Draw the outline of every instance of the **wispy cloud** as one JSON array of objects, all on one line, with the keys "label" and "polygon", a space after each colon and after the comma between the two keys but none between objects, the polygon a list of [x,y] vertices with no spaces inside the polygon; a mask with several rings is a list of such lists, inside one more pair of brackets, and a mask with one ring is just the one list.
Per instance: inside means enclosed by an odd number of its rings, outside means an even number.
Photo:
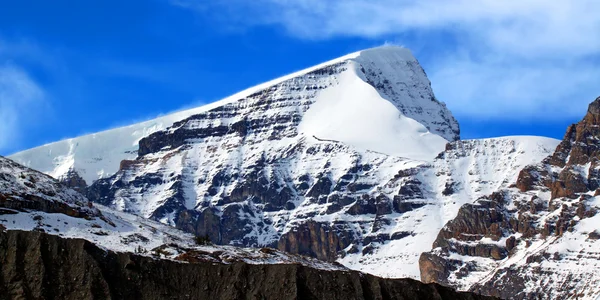
[{"label": "wispy cloud", "polygon": [[0,65],[0,120],[2,120],[2,126],[0,126],[0,150],[14,149],[16,144],[18,144],[21,137],[24,132],[28,122],[33,122],[36,114],[35,111],[43,108],[44,102],[44,92],[40,86],[23,70],[16,66],[7,63]]},{"label": "wispy cloud", "polygon": [[399,42],[428,53],[432,60],[427,69],[439,98],[447,102],[456,115],[468,117],[500,119],[529,117],[534,118],[546,117],[572,118],[580,115],[586,104],[600,94],[598,53],[600,49],[600,0],[508,0],[504,1],[492,0],[344,0],[257,0],[253,1],[235,0],[172,0],[173,4],[193,9],[204,16],[235,26],[278,26],[290,35],[303,39],[315,40],[343,36],[362,37],[372,39],[389,39],[395,36],[402,37],[408,34],[442,37],[448,40],[446,46],[437,42],[437,48],[428,47],[431,41],[415,40]]},{"label": "wispy cloud", "polygon": [[19,148],[25,141],[29,130],[38,128],[50,114],[50,105],[47,92],[37,80],[33,77],[31,71],[25,66],[32,65],[40,65],[46,67],[53,65],[53,60],[49,58],[47,51],[43,51],[36,43],[26,39],[6,39],[0,36],[0,119],[3,123],[0,127],[0,153],[7,154]]}]

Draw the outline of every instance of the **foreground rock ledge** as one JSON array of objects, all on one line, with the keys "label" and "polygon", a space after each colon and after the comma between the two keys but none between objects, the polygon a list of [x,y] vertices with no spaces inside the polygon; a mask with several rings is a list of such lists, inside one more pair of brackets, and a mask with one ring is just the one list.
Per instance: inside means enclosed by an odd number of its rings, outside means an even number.
[{"label": "foreground rock ledge", "polygon": [[458,293],[451,289],[434,284],[424,284],[410,279],[383,279],[351,271],[325,271],[299,265],[253,265],[242,263],[227,265],[207,263],[191,264],[150,258],[127,253],[117,253],[103,250],[92,243],[81,239],[67,239],[39,232],[17,231],[0,232],[0,299],[214,299],[425,299],[493,299],[469,293]]}]

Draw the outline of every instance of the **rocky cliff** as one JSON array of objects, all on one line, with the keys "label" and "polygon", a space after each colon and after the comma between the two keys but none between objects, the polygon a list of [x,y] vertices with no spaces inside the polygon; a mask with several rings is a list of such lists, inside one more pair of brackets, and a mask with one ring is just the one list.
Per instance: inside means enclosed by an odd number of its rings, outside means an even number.
[{"label": "rocky cliff", "polygon": [[425,282],[435,282],[506,298],[523,299],[535,298],[548,299],[594,299],[600,295],[600,289],[597,284],[600,280],[597,270],[600,265],[600,236],[598,232],[600,217],[597,212],[600,207],[598,184],[600,179],[598,170],[600,127],[600,97],[590,104],[588,111],[582,121],[569,127],[563,140],[552,153],[540,163],[528,166],[521,170],[514,184],[509,188],[497,191],[461,208],[457,216],[446,224],[433,244],[433,250],[420,257],[421,277]]},{"label": "rocky cliff", "polygon": [[241,262],[226,264],[217,264],[210,262],[186,262],[184,257],[178,258],[185,261],[162,260],[126,253],[117,253],[100,248],[89,241],[78,239],[66,239],[39,232],[9,231],[0,233],[0,299],[241,299],[437,299],[487,299],[472,293],[458,293],[451,289],[433,284],[428,285],[409,279],[389,280],[350,271],[325,271],[299,265],[252,265]]}]

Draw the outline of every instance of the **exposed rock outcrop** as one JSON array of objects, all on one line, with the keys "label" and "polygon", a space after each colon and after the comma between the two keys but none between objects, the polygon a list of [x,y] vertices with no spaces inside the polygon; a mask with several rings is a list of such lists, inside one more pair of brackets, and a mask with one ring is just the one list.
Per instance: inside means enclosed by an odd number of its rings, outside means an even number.
[{"label": "exposed rock outcrop", "polygon": [[67,239],[38,232],[9,231],[0,233],[0,298],[5,299],[213,299],[409,299],[492,299],[470,293],[458,293],[451,289],[433,284],[426,285],[410,279],[383,279],[355,272],[343,271],[324,271],[298,265],[251,265],[243,263],[222,264],[206,263],[183,263],[140,256],[128,253],[117,253],[104,250],[85,240]]},{"label": "exposed rock outcrop", "polygon": [[80,194],[72,190],[68,189],[49,176],[23,166],[18,164],[13,161],[0,156],[0,207],[10,210],[21,211],[32,210],[50,213],[59,213],[80,218],[87,218],[100,217],[101,213],[93,207],[92,203]]},{"label": "exposed rock outcrop", "polygon": [[305,255],[328,261],[335,261],[339,256],[339,252],[347,247],[353,239],[348,232],[344,233],[344,230],[339,228],[336,230],[327,224],[323,224],[312,221],[309,221],[282,235],[277,244],[277,248],[283,251]]},{"label": "exposed rock outcrop", "polygon": [[421,279],[426,282],[434,282],[504,298],[517,299],[552,299],[561,298],[594,299],[600,295],[600,290],[596,284],[600,277],[595,270],[600,264],[600,254],[596,250],[600,245],[592,236],[600,221],[597,214],[600,204],[597,191],[600,180],[598,165],[600,154],[598,142],[600,138],[600,97],[590,104],[586,115],[580,122],[569,127],[562,142],[557,146],[556,150],[539,164],[528,166],[521,170],[513,188],[502,189],[478,200],[474,203],[462,206],[457,216],[446,224],[433,244],[433,250],[422,254],[420,260]]},{"label": "exposed rock outcrop", "polygon": [[61,183],[66,186],[82,194],[86,194],[88,186],[84,179],[80,176],[78,172],[71,168],[65,175],[58,178]]}]

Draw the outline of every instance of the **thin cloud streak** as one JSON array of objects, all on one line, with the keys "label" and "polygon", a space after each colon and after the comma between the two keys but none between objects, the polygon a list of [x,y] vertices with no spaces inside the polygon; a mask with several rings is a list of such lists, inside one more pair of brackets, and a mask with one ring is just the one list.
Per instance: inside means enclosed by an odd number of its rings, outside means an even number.
[{"label": "thin cloud streak", "polygon": [[33,122],[32,118],[35,114],[34,111],[40,109],[44,104],[44,91],[29,76],[24,70],[12,65],[0,65],[0,120],[4,123],[0,127],[0,150],[14,149],[19,142],[29,122]]}]

